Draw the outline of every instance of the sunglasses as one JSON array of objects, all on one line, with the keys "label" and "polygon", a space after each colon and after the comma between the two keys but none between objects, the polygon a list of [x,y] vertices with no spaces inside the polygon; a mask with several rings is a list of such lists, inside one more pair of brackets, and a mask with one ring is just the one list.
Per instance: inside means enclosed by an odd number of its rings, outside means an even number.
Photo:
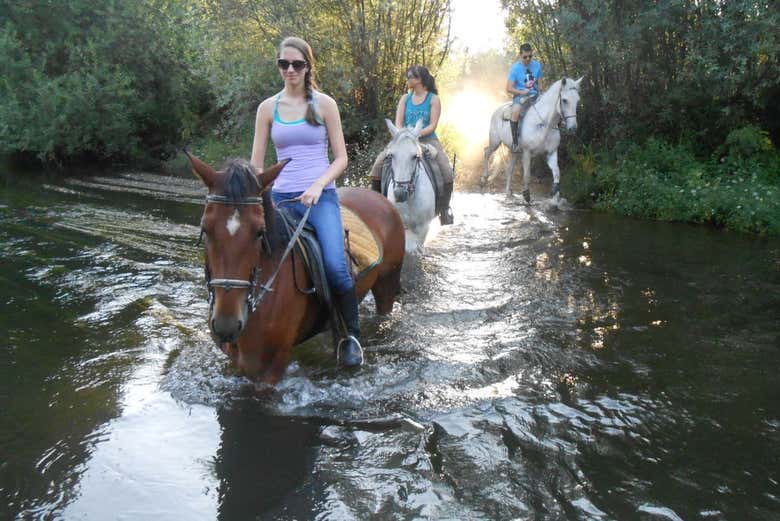
[{"label": "sunglasses", "polygon": [[295,72],[299,72],[307,66],[307,62],[304,60],[293,60],[291,61],[283,59],[278,59],[277,64],[280,69],[284,71],[288,70],[288,69],[291,64]]}]

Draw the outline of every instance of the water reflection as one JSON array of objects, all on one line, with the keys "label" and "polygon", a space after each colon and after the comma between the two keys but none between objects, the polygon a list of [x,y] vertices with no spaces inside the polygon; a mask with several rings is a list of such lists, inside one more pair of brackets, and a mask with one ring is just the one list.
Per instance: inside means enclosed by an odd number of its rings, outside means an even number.
[{"label": "water reflection", "polygon": [[214,469],[219,482],[219,520],[251,519],[272,519],[305,517],[313,511],[313,505],[306,503],[308,491],[315,486],[312,482],[314,468],[320,445],[319,435],[320,425],[313,419],[274,416],[266,411],[253,400],[225,405],[218,410],[218,419],[221,430],[220,445],[216,453]]},{"label": "water reflection", "polygon": [[778,241],[735,236],[701,228],[617,219],[581,212],[555,212],[477,194],[455,194],[456,224],[432,234],[423,255],[408,260],[404,273],[405,292],[390,317],[375,317],[370,299],[361,306],[368,364],[351,374],[334,368],[328,338],[316,338],[299,349],[287,375],[274,393],[259,395],[253,383],[238,376],[208,338],[204,323],[206,308],[199,253],[194,244],[202,188],[194,181],[142,175],[78,180],[0,199],[1,324],[8,332],[9,348],[0,352],[0,398],[3,460],[0,485],[10,517],[203,519],[441,519],[773,519],[780,510],[776,457],[780,439],[780,407],[772,368],[779,364],[777,316],[780,292]]}]

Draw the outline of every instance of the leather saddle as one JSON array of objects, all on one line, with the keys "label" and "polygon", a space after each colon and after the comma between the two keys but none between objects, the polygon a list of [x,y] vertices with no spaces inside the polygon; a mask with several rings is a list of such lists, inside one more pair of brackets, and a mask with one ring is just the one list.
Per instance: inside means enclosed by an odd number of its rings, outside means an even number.
[{"label": "leather saddle", "polygon": [[[345,235],[345,252],[354,279],[359,280],[381,263],[383,256],[382,246],[370,229],[360,217],[349,209],[342,206],[341,212]],[[330,309],[332,305],[332,296],[330,287],[327,281],[321,247],[314,228],[307,221],[294,246],[294,253],[300,255],[306,270],[312,281],[312,288],[302,288],[298,282],[297,275],[294,272],[296,288],[305,293],[314,293],[325,309]],[[293,234],[300,221],[300,217],[288,208],[276,207],[277,214],[284,225],[288,241]]]}]

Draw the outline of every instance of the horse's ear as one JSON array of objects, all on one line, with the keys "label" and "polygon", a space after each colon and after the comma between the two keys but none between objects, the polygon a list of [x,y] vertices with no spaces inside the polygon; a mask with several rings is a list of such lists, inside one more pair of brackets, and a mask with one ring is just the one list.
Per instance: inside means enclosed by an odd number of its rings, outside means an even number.
[{"label": "horse's ear", "polygon": [[578,79],[574,81],[575,86],[578,88],[579,88],[579,86],[584,77],[584,75]]},{"label": "horse's ear", "polygon": [[390,120],[386,118],[385,120],[387,127],[390,132],[392,137],[394,137],[398,134],[399,130]]},{"label": "horse's ear", "polygon": [[213,168],[190,153],[186,150],[183,151],[187,156],[191,164],[194,175],[202,180],[205,185],[210,188],[214,186],[219,175]]},{"label": "horse's ear", "polygon": [[561,86],[564,87],[565,87],[567,80],[566,76],[565,78],[564,76],[561,81]]},{"label": "horse's ear", "polygon": [[423,121],[422,119],[418,119],[412,131],[415,136],[415,137],[419,137],[423,125]]},{"label": "horse's ear", "polygon": [[258,180],[262,188],[262,192],[268,189],[281,172],[284,167],[288,163],[293,159],[287,158],[277,163],[266,169],[265,169],[263,173],[258,175]]}]

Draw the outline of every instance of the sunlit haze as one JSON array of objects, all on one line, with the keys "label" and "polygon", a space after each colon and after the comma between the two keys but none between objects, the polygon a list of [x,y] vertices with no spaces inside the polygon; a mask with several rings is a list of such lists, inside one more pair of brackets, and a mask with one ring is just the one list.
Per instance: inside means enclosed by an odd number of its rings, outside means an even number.
[{"label": "sunlit haze", "polygon": [[505,12],[501,9],[499,0],[452,0],[452,34],[455,40],[454,45],[455,50],[467,50],[471,53],[503,48],[506,35],[506,29],[504,24]]}]

